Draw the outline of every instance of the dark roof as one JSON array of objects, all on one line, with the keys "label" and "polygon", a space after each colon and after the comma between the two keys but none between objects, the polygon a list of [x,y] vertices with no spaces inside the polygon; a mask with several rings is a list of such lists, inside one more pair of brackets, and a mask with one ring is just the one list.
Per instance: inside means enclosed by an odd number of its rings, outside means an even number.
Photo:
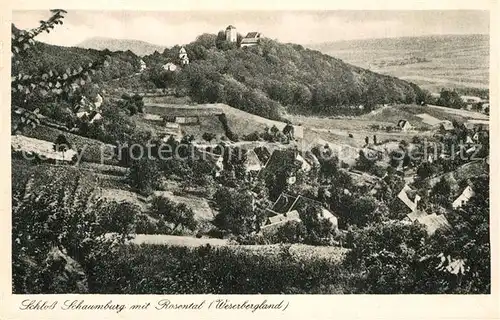
[{"label": "dark roof", "polygon": [[253,150],[259,159],[262,164],[266,164],[266,163],[269,159],[271,155],[271,153],[267,147],[263,146],[258,146],[260,147],[257,147]]},{"label": "dark roof", "polygon": [[398,125],[399,127],[403,127],[409,122],[406,120],[399,120]]},{"label": "dark roof", "polygon": [[229,25],[226,29],[226,30],[231,29],[236,29],[233,25]]},{"label": "dark roof", "polygon": [[245,38],[258,38],[260,35],[260,33],[258,32],[249,32],[246,36]]},{"label": "dark roof", "polygon": [[287,149],[285,150],[275,150],[271,155],[269,159],[266,164],[265,171],[272,170],[270,171],[275,172],[280,168],[287,164],[294,163],[296,156],[295,152],[299,152],[291,149]]},{"label": "dark roof", "polygon": [[282,193],[274,204],[272,208],[273,211],[278,213],[282,213],[283,214],[291,210],[292,206],[297,199],[297,197],[289,195],[285,193]]},{"label": "dark roof", "polygon": [[303,208],[306,206],[314,206],[319,207],[326,210],[336,217],[338,217],[336,214],[325,208],[325,206],[320,202],[310,198],[301,195],[297,196],[293,196],[285,193],[282,193],[278,199],[274,204],[271,211],[281,214],[285,214],[288,212],[295,210],[299,212]]}]

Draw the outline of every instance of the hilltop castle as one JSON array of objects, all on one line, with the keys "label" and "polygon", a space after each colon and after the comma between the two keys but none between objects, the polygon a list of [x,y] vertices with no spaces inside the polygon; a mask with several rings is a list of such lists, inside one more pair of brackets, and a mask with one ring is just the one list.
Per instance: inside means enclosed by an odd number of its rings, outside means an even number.
[{"label": "hilltop castle", "polygon": [[[242,47],[253,46],[259,44],[261,37],[262,36],[260,32],[249,32],[242,40],[240,46]],[[226,29],[225,31],[225,35],[226,41],[234,43],[238,42],[237,41],[237,29],[233,25],[229,25]]]}]

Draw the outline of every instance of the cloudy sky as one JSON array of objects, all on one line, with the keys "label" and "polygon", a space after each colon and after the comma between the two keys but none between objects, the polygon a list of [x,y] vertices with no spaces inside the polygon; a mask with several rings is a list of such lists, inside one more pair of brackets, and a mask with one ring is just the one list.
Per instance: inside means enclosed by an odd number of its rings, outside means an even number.
[{"label": "cloudy sky", "polygon": [[[48,43],[68,46],[75,45],[90,37],[109,37],[121,39],[136,39],[166,46],[189,43],[198,35],[205,32],[216,33],[230,24],[235,25],[240,33],[245,34],[250,31],[260,31],[267,37],[286,42],[306,44],[343,40],[427,35],[444,34],[489,34],[489,11],[326,11],[202,11],[198,12],[176,11],[167,12],[149,11],[90,11],[74,10],[67,13],[63,26],[58,25],[52,33],[41,35],[38,39]],[[13,22],[19,28],[29,28],[37,26],[38,21],[50,17],[49,11],[14,11],[12,16]]]}]

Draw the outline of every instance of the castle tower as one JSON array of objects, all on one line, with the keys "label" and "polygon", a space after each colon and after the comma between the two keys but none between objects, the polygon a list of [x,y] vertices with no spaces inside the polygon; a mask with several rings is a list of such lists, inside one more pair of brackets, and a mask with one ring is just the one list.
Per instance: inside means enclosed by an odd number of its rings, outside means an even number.
[{"label": "castle tower", "polygon": [[189,59],[186,51],[184,47],[182,47],[179,51],[179,58],[181,65],[185,65],[189,64]]},{"label": "castle tower", "polygon": [[237,42],[237,31],[235,27],[231,25],[230,25],[226,28],[225,33],[226,37],[226,41],[233,42]]}]

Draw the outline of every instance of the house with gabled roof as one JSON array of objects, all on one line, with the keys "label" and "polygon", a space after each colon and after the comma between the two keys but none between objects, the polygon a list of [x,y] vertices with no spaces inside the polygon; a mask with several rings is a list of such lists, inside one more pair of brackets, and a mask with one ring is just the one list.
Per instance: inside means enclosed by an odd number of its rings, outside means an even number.
[{"label": "house with gabled roof", "polygon": [[301,196],[302,195],[296,196],[290,195],[286,193],[282,193],[278,198],[271,208],[268,212],[275,215],[286,215],[292,212],[296,211],[300,218],[300,213],[307,213],[303,212],[304,208],[311,206],[315,206],[321,208],[321,218],[329,220],[332,224],[335,229],[339,228],[338,227],[338,216],[333,213],[329,210],[324,207],[320,202],[307,197]]},{"label": "house with gabled roof", "polygon": [[412,127],[410,123],[406,120],[399,120],[397,126],[403,131],[408,131],[412,129]]},{"label": "house with gabled roof", "polygon": [[244,165],[246,171],[249,172],[259,172],[262,168],[263,166],[254,150],[248,150],[246,153],[246,158],[243,165]]},{"label": "house with gabled roof", "polygon": [[265,146],[259,146],[253,149],[253,150],[256,155],[259,159],[262,165],[265,165],[271,156],[272,152]]},{"label": "house with gabled roof", "polygon": [[[278,171],[285,166],[292,164],[297,165],[303,172],[307,172],[311,170],[312,166],[301,156],[298,150],[290,149],[286,149],[282,150],[274,150],[264,167],[260,170],[259,175],[263,175],[267,172],[273,173]],[[290,171],[289,176],[290,180],[289,184],[293,184],[294,182],[295,173]]]},{"label": "house with gabled roof", "polygon": [[406,183],[403,188],[399,193],[397,197],[413,212],[417,209],[417,207],[418,201],[422,198],[417,194],[414,195],[413,200],[410,199],[410,197],[413,192],[413,191]]},{"label": "house with gabled roof", "polygon": [[242,40],[240,45],[242,48],[245,47],[258,45],[260,41],[261,37],[261,33],[257,32],[249,32]]},{"label": "house with gabled roof", "polygon": [[447,120],[443,120],[440,124],[440,130],[444,132],[450,131],[454,129],[453,123],[451,121]]},{"label": "house with gabled roof", "polygon": [[427,213],[421,210],[415,210],[406,215],[405,219],[403,220],[407,220],[411,222],[414,222],[426,216],[427,214]]},{"label": "house with gabled roof", "polygon": [[446,218],[444,214],[443,214],[438,215],[434,213],[432,214],[423,215],[415,220],[417,223],[423,224],[425,228],[429,235],[433,235],[437,230],[443,228],[443,229],[447,229],[451,228],[451,226]]},{"label": "house with gabled roof", "polygon": [[473,190],[470,186],[467,186],[457,198],[453,201],[452,206],[455,209],[459,208],[466,204],[470,199],[470,198],[474,196],[475,194]]}]

